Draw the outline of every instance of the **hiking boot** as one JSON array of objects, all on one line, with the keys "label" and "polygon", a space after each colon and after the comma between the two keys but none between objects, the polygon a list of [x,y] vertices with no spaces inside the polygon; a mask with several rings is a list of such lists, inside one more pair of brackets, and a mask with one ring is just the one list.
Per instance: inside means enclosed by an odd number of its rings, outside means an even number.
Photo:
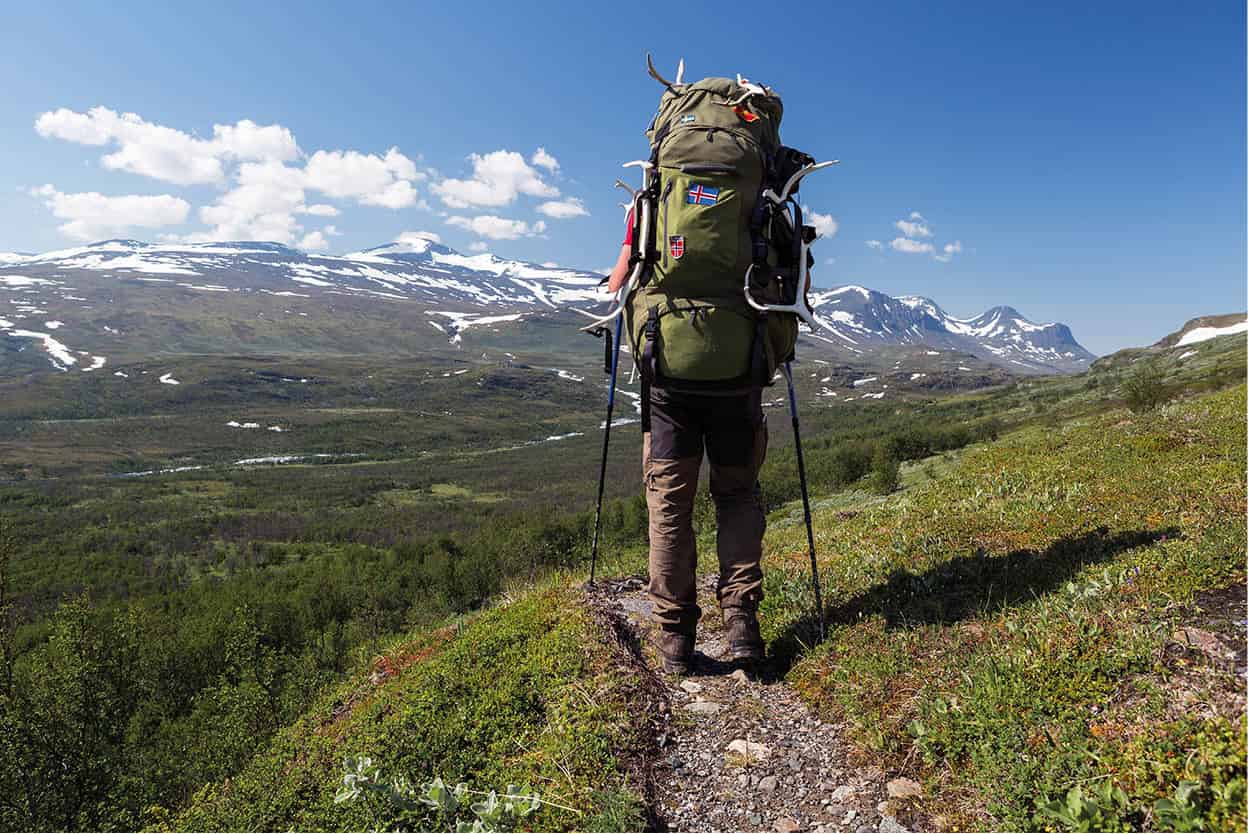
[{"label": "hiking boot", "polygon": [[759,624],[755,612],[738,608],[725,610],[725,630],[731,659],[738,662],[753,663],[761,661],[764,656],[764,643],[761,637]]},{"label": "hiking boot", "polygon": [[655,640],[655,644],[661,658],[663,671],[672,674],[683,675],[688,674],[692,660],[694,645],[694,635],[665,630],[661,630]]}]

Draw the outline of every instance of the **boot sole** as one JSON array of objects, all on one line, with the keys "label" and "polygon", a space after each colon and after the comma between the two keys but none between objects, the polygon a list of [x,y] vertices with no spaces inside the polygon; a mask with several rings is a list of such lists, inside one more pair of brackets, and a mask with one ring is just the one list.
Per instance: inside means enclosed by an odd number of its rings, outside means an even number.
[{"label": "boot sole", "polygon": [[763,661],[766,653],[762,647],[757,648],[739,649],[730,649],[730,657],[734,662],[755,664]]},{"label": "boot sole", "polygon": [[661,664],[662,668],[665,673],[677,675],[686,675],[690,672],[691,662],[686,660],[674,660],[663,656]]}]

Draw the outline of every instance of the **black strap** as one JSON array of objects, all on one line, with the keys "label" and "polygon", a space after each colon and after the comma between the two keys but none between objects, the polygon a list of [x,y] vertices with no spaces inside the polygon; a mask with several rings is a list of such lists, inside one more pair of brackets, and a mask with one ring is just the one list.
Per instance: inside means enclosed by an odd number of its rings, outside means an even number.
[{"label": "black strap", "polygon": [[650,307],[644,330],[643,346],[640,364],[641,372],[641,394],[640,398],[642,433],[649,433],[651,429],[651,385],[657,373],[657,364],[655,356],[655,348],[658,326],[657,307]]},{"label": "black strap", "polygon": [[750,377],[752,386],[763,387],[770,383],[769,372],[766,350],[767,328],[767,313],[761,312],[757,315],[752,348]]}]

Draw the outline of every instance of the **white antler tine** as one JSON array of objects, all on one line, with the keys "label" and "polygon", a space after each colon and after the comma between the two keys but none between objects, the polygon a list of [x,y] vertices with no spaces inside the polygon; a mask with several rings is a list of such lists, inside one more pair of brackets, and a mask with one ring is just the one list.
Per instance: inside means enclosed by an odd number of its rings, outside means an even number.
[{"label": "white antler tine", "polygon": [[650,53],[646,52],[646,59],[648,74],[660,83],[669,88],[672,86],[671,83],[661,76],[655,67]]},{"label": "white antler tine", "polygon": [[685,63],[682,57],[679,61],[675,84],[679,85],[683,84],[683,76],[685,68]]}]

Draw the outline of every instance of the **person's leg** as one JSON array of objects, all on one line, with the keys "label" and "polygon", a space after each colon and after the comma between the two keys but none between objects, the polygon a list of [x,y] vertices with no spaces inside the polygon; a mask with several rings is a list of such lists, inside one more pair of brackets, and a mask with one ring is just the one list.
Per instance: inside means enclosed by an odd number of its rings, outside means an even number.
[{"label": "person's leg", "polygon": [[720,577],[717,593],[727,628],[731,654],[738,659],[761,659],[763,646],[758,631],[756,612],[763,595],[761,559],[766,520],[761,501],[758,474],[766,454],[767,428],[761,405],[761,390],[748,395],[726,398],[713,412],[706,438],[710,470],[710,489],[716,508],[718,553]]},{"label": "person's leg", "polygon": [[697,416],[682,407],[680,397],[654,388],[651,392],[650,422],[652,430],[644,436],[643,467],[649,516],[649,592],[653,607],[653,617],[664,633],[688,639],[663,638],[673,649],[665,655],[682,653],[684,645],[692,653],[692,639],[701,613],[696,601],[696,548],[692,524],[693,508],[702,454],[702,432]]}]

